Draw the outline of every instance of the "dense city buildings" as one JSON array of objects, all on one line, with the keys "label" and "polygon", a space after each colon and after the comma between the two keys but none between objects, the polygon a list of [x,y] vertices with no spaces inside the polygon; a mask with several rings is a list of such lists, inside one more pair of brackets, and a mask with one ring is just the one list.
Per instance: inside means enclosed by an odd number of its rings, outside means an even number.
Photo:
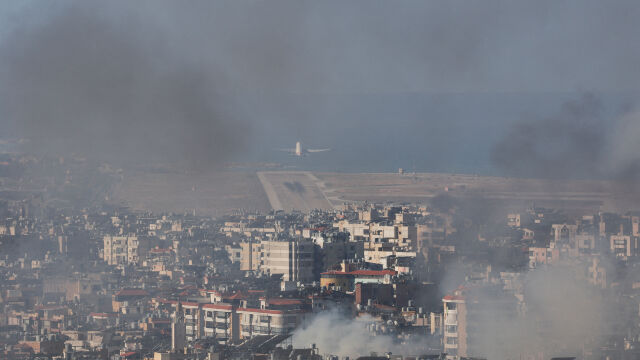
[{"label": "dense city buildings", "polygon": [[[531,359],[570,355],[585,359],[628,359],[638,355],[640,314],[638,266],[638,217],[634,213],[576,212],[530,206],[492,209],[491,217],[475,211],[477,199],[439,198],[424,204],[395,204],[345,203],[332,209],[303,212],[237,212],[218,217],[137,211],[96,198],[93,202],[62,206],[49,200],[57,187],[51,182],[45,194],[20,193],[1,202],[0,241],[0,347],[4,358],[139,359],[248,358],[259,353],[276,357],[301,350],[305,357],[377,355],[450,359],[517,357]],[[364,339],[345,348],[322,339],[343,330]],[[50,165],[90,173],[89,165],[67,161]],[[117,172],[103,172],[99,181],[117,181]],[[566,326],[575,328],[573,337],[559,336]],[[617,321],[624,313],[628,322]]]}]

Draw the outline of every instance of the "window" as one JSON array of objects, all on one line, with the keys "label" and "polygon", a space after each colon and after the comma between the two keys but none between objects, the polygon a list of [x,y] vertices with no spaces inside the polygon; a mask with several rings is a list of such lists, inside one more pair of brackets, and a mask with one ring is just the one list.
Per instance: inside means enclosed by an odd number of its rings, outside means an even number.
[{"label": "window", "polygon": [[446,309],[449,310],[455,310],[457,309],[457,305],[456,303],[448,302],[446,304]]},{"label": "window", "polygon": [[457,325],[447,325],[446,328],[446,332],[451,333],[457,333]]}]

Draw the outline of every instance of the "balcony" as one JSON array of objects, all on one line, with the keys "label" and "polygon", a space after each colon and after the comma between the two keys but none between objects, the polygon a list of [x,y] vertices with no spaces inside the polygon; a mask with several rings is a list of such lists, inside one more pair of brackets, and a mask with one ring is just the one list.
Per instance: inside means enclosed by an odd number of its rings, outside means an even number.
[{"label": "balcony", "polygon": [[457,325],[457,315],[446,315],[444,321],[445,325]]}]

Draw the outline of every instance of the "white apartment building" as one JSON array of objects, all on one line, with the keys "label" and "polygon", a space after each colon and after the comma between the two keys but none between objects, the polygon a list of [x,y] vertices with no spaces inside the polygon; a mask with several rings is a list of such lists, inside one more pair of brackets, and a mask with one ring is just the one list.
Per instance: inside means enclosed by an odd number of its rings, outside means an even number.
[{"label": "white apartment building", "polygon": [[115,265],[138,264],[142,255],[145,254],[149,247],[148,240],[144,238],[139,238],[136,236],[104,236],[103,241],[104,246],[103,253],[103,260],[110,265]]}]

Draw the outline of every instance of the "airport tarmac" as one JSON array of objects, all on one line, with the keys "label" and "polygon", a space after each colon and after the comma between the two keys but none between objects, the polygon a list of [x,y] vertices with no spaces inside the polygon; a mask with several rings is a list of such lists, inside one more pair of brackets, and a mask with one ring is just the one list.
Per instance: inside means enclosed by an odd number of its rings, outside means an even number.
[{"label": "airport tarmac", "polygon": [[137,210],[186,212],[194,210],[200,214],[213,216],[227,214],[239,209],[263,212],[271,210],[300,211],[337,208],[350,203],[396,203],[427,204],[432,197],[443,194],[459,197],[486,198],[498,202],[505,207],[521,207],[534,206],[592,211],[616,211],[635,210],[639,202],[634,191],[621,190],[609,181],[528,179],[456,174],[430,173],[402,174],[394,173],[340,173],[297,171],[248,171],[222,171],[196,175],[179,173],[127,173],[113,197]]}]

